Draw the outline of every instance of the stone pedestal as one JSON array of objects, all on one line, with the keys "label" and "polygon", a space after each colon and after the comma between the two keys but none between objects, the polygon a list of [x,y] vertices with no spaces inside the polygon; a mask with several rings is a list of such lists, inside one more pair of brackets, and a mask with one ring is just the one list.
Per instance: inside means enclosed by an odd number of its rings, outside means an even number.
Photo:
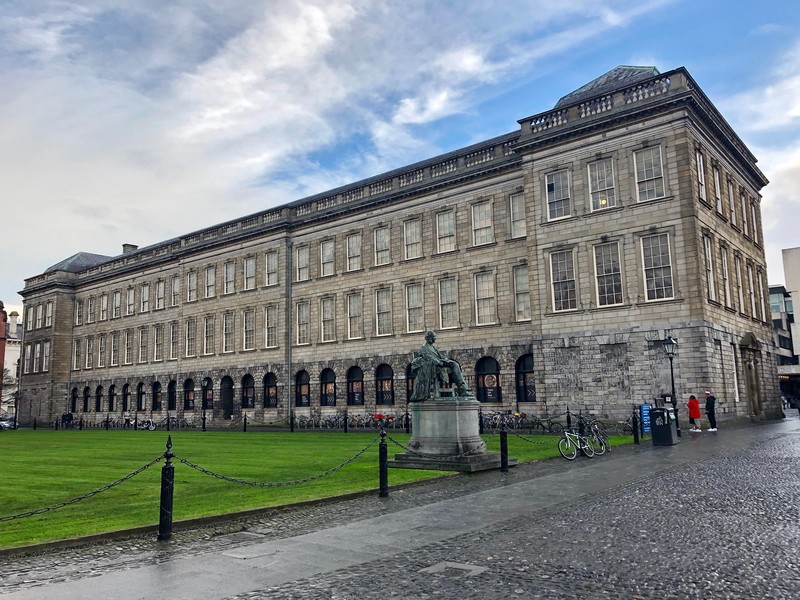
[{"label": "stone pedestal", "polygon": [[[479,402],[473,397],[438,397],[419,403],[411,404],[413,419],[413,434],[408,446],[409,452],[394,455],[395,459],[389,461],[389,467],[443,470],[470,472],[500,468],[500,454],[496,452],[486,452],[479,431],[478,415],[479,411]],[[509,465],[515,465],[517,460],[509,458]]]}]

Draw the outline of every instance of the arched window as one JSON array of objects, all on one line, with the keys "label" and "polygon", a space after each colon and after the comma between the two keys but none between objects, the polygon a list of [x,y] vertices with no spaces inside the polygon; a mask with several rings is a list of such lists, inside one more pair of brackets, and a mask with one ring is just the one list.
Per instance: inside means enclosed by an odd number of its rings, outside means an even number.
[{"label": "arched window", "polygon": [[222,406],[222,413],[223,419],[230,419],[233,413],[234,393],[234,384],[232,378],[229,376],[224,376],[220,382],[220,398]]},{"label": "arched window", "polygon": [[410,399],[413,392],[413,386],[414,380],[412,375],[411,366],[409,363],[406,367],[405,377],[406,385],[406,402],[409,403]]},{"label": "arched window", "polygon": [[84,388],[83,393],[83,412],[88,412],[89,410],[89,404],[90,390],[88,386]]},{"label": "arched window", "polygon": [[211,378],[205,378],[202,383],[202,409],[213,409],[213,382]]},{"label": "arched window", "polygon": [[70,406],[70,412],[75,413],[77,412],[78,388],[73,388],[71,393]]},{"label": "arched window", "polygon": [[102,408],[103,386],[97,386],[95,393],[95,412],[102,412]]},{"label": "arched window", "polygon": [[129,410],[130,404],[130,393],[129,384],[123,384],[122,393],[122,411],[125,412]]},{"label": "arched window", "polygon": [[536,398],[533,363],[533,358],[532,354],[525,354],[517,360],[515,368],[516,392],[517,402],[535,402]]},{"label": "arched window", "polygon": [[108,411],[112,413],[115,409],[116,393],[116,389],[115,385],[110,385],[108,392]]},{"label": "arched window", "polygon": [[347,375],[347,405],[364,405],[363,379],[363,372],[361,368],[354,366],[349,369]]},{"label": "arched window", "polygon": [[295,388],[296,394],[295,403],[297,407],[306,407],[310,405],[310,380],[309,375],[306,370],[301,370],[296,375]]},{"label": "arched window", "polygon": [[168,396],[168,400],[167,402],[169,411],[177,410],[177,382],[174,380],[170,380],[168,384],[167,394]]},{"label": "arched window", "polygon": [[145,391],[144,384],[140,382],[137,386],[136,395],[136,411],[145,411]]},{"label": "arched window", "polygon": [[158,382],[154,382],[151,387],[152,387],[152,411],[160,411],[162,403],[162,385]]},{"label": "arched window", "polygon": [[263,383],[264,387],[264,408],[276,408],[277,406],[278,395],[277,384],[277,376],[273,373],[267,373],[264,377]]},{"label": "arched window", "polygon": [[499,364],[493,357],[483,357],[478,362],[476,366],[477,392],[477,399],[481,402],[498,403],[502,402]]},{"label": "arched window", "polygon": [[393,369],[387,364],[381,364],[376,370],[376,405],[394,405]]},{"label": "arched window", "polygon": [[193,379],[186,379],[183,384],[184,396],[184,410],[193,410],[195,405],[194,398],[194,384]]},{"label": "arched window", "polygon": [[255,408],[255,390],[254,379],[251,374],[246,374],[242,379],[242,393],[241,404],[242,408]]},{"label": "arched window", "polygon": [[336,406],[336,377],[334,371],[331,369],[324,369],[320,376],[320,406]]}]

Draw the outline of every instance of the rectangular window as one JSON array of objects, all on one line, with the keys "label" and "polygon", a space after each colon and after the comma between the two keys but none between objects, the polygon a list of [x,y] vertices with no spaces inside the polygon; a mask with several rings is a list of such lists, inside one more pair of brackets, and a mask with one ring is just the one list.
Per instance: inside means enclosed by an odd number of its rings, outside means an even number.
[{"label": "rectangular window", "polygon": [[42,371],[49,371],[50,353],[50,343],[51,342],[47,341],[43,343],[42,364]]},{"label": "rectangular window", "polygon": [[254,309],[247,309],[243,311],[243,350],[251,350],[255,349],[255,313]]},{"label": "rectangular window", "polygon": [[256,261],[255,257],[246,257],[244,260],[244,290],[252,290],[256,288]]},{"label": "rectangular window", "polygon": [[753,272],[752,265],[747,264],[748,287],[750,310],[750,316],[757,319],[757,309],[755,291]]},{"label": "rectangular window", "polygon": [[[95,297],[88,297],[86,304],[86,322],[90,323],[94,322],[95,318]],[[37,328],[41,326],[41,304],[37,308]]]},{"label": "rectangular window", "polygon": [[121,311],[121,291],[114,291],[112,299],[112,318],[116,318],[120,317]]},{"label": "rectangular window", "polygon": [[131,315],[135,314],[135,292],[134,288],[128,288],[126,294],[126,315]]},{"label": "rectangular window", "polygon": [[268,251],[265,255],[266,281],[266,285],[269,286],[277,285],[279,280],[278,277],[278,251]]},{"label": "rectangular window", "polygon": [[423,288],[421,283],[407,284],[405,289],[406,303],[407,327],[407,332],[418,332],[423,331],[424,327],[423,300]]},{"label": "rectangular window", "polygon": [[308,246],[298,246],[296,249],[296,281],[304,281],[309,279],[309,250]]},{"label": "rectangular window", "polygon": [[138,362],[142,363],[147,362],[148,358],[148,328],[140,328],[139,333],[139,345]]},{"label": "rectangular window", "polygon": [[278,346],[278,307],[275,305],[270,305],[265,308],[265,343],[267,348],[273,348]]},{"label": "rectangular window", "polygon": [[509,208],[511,219],[511,225],[510,232],[511,238],[518,238],[525,237],[527,233],[526,226],[525,203],[523,193],[512,194],[509,198]]},{"label": "rectangular window", "polygon": [[223,294],[232,294],[235,290],[235,261],[229,261],[223,264]]},{"label": "rectangular window", "polygon": [[594,247],[596,285],[598,306],[608,306],[619,305],[623,303],[623,298],[619,246],[617,241],[598,245]]},{"label": "rectangular window", "polygon": [[361,246],[362,237],[361,239],[361,234],[352,234],[346,237],[347,263],[347,270],[350,271],[360,270],[362,267]]},{"label": "rectangular window", "polygon": [[732,226],[738,226],[737,214],[735,196],[735,192],[733,183],[731,179],[728,179],[727,187],[728,191],[729,215]]},{"label": "rectangular window", "polygon": [[215,286],[216,272],[215,267],[207,267],[205,270],[205,275],[204,298],[211,298],[215,296]]},{"label": "rectangular window", "polygon": [[766,311],[765,298],[765,292],[763,282],[763,274],[760,268],[757,273],[757,281],[758,285],[757,296],[758,296],[761,320],[765,322],[769,320],[768,315]]},{"label": "rectangular window", "polygon": [[98,356],[97,367],[104,367],[106,360],[106,335],[101,335],[98,339]]},{"label": "rectangular window", "polygon": [[474,204],[472,209],[473,245],[481,245],[490,243],[494,241],[493,230],[492,205],[490,201],[484,201]]},{"label": "rectangular window", "polygon": [[571,216],[571,204],[569,188],[569,176],[568,171],[563,170],[553,173],[547,174],[546,179],[546,188],[548,208],[548,220],[554,220]]},{"label": "rectangular window", "polygon": [[705,171],[704,164],[704,157],[700,149],[696,149],[696,160],[699,198],[703,201],[707,200],[706,194]]},{"label": "rectangular window", "polygon": [[77,325],[82,325],[83,321],[83,301],[78,299],[75,303],[75,307],[74,324]]},{"label": "rectangular window", "polygon": [[150,294],[150,286],[149,282],[141,285],[140,290],[140,312],[149,312]]},{"label": "rectangular window", "polygon": [[154,326],[154,344],[153,361],[162,361],[164,356],[164,330],[163,325],[159,324]]},{"label": "rectangular window", "polygon": [[156,310],[165,309],[165,290],[166,284],[164,280],[158,280],[156,286]]},{"label": "rectangular window", "polygon": [[180,276],[173,276],[171,279],[171,306],[176,306],[179,304],[180,292]]},{"label": "rectangular window", "polygon": [[222,349],[223,353],[228,353],[233,351],[234,347],[234,325],[235,327],[234,318],[235,318],[233,313],[227,313],[223,315],[223,345]]},{"label": "rectangular window", "polygon": [[[53,306],[52,302],[47,302],[45,306],[45,327],[52,327],[52,322]],[[107,296],[103,296],[106,300],[105,304],[106,310],[106,317],[107,315]]]},{"label": "rectangular window", "polygon": [[359,293],[347,294],[348,331],[348,339],[356,339],[363,338],[362,295]]},{"label": "rectangular window", "polygon": [[657,300],[673,298],[673,288],[671,268],[671,260],[668,234],[661,234],[642,238],[643,265],[646,294],[646,300]]},{"label": "rectangular window", "polygon": [[515,301],[515,313],[516,321],[527,321],[531,320],[530,288],[528,265],[520,265],[513,268],[513,272]]},{"label": "rectangular window", "polygon": [[550,257],[553,301],[553,307],[554,311],[559,311],[574,310],[577,306],[576,285],[573,252],[571,249],[552,253]]},{"label": "rectangular window", "polygon": [[296,343],[299,345],[310,344],[309,302],[303,301],[296,304]]},{"label": "rectangular window", "polygon": [[42,327],[42,305],[40,304],[36,306],[35,319],[35,325],[36,329],[38,329]]},{"label": "rectangular window", "polygon": [[111,345],[110,362],[111,366],[117,366],[119,363],[119,335],[116,331],[111,334]]},{"label": "rectangular window", "polygon": [[125,330],[123,333],[124,357],[123,355],[124,364],[131,364],[133,361],[133,335],[129,330]]},{"label": "rectangular window", "polygon": [[[23,373],[30,373],[31,363],[31,348],[30,344],[25,346],[23,366]],[[75,356],[73,356],[73,371],[78,369],[76,360],[79,361],[79,347],[74,346],[74,350]],[[31,315],[33,314],[31,311]]]},{"label": "rectangular window", "polygon": [[332,240],[325,240],[320,243],[320,276],[324,277],[333,276],[335,273],[335,242]]},{"label": "rectangular window", "polygon": [[326,342],[335,341],[335,301],[333,297],[321,298],[320,305],[321,331],[321,341]]},{"label": "rectangular window", "polygon": [[215,318],[212,316],[208,316],[204,318],[204,331],[203,354],[207,355],[215,353]]},{"label": "rectangular window", "polygon": [[616,198],[614,181],[613,162],[611,158],[601,160],[588,164],[588,173],[592,211],[596,211],[613,207],[617,205]]},{"label": "rectangular window", "polygon": [[26,330],[29,331],[33,330],[34,326],[34,321],[35,309],[31,306],[26,309],[25,317],[26,319]]},{"label": "rectangular window", "polygon": [[438,213],[436,217],[437,227],[437,253],[449,252],[456,249],[455,215],[453,210],[445,212]]},{"label": "rectangular window", "polygon": [[742,226],[744,235],[749,237],[750,233],[747,202],[744,193],[740,191],[739,197],[742,210]]},{"label": "rectangular window", "polygon": [[759,242],[759,228],[757,214],[757,210],[755,201],[751,200],[750,204],[751,216],[751,222],[752,236],[753,240],[757,245]]},{"label": "rectangular window", "polygon": [[475,288],[475,303],[476,325],[484,325],[496,323],[495,293],[494,278],[494,273],[479,273],[474,276]]},{"label": "rectangular window", "polygon": [[170,359],[177,359],[178,357],[180,336],[179,335],[179,327],[178,323],[170,323]]},{"label": "rectangular window", "polygon": [[381,288],[376,291],[376,332],[377,336],[392,335],[391,301],[391,288]]},{"label": "rectangular window", "polygon": [[705,259],[707,292],[708,300],[716,302],[717,300],[717,295],[715,277],[712,243],[711,238],[705,234],[703,237]]},{"label": "rectangular window", "polygon": [[188,357],[192,357],[196,355],[196,321],[193,317],[186,320],[185,333],[185,355]]},{"label": "rectangular window", "polygon": [[390,228],[385,226],[376,228],[374,232],[375,264],[377,266],[387,264],[390,262]]},{"label": "rectangular window", "polygon": [[728,259],[728,251],[726,246],[720,246],[721,258],[724,297],[724,305],[729,308],[731,307],[730,282]]},{"label": "rectangular window", "polygon": [[739,256],[735,256],[735,268],[737,296],[739,311],[742,313],[746,313],[746,310],[743,299],[743,283],[741,265],[741,260]]},{"label": "rectangular window", "polygon": [[448,277],[439,280],[439,305],[440,329],[456,328],[459,324],[457,279],[454,277]]},{"label": "rectangular window", "polygon": [[85,339],[85,347],[84,368],[91,369],[93,365],[94,360],[93,351],[93,338],[89,337]]},{"label": "rectangular window", "polygon": [[715,197],[715,204],[717,213],[721,215],[723,214],[723,206],[721,190],[720,173],[718,166],[714,166],[713,169],[714,189]]},{"label": "rectangular window", "polygon": [[404,222],[404,236],[405,258],[406,260],[418,258],[422,256],[422,236],[421,221],[417,219]]},{"label": "rectangular window", "polygon": [[661,146],[653,148],[648,148],[635,153],[635,162],[638,202],[662,198],[665,196],[665,190],[663,178]]},{"label": "rectangular window", "polygon": [[192,302],[197,300],[197,275],[196,271],[189,271],[187,274],[187,301]]},{"label": "rectangular window", "polygon": [[[39,372],[41,368],[41,344],[36,342],[34,350],[33,369],[33,373]],[[91,368],[91,364],[89,364],[87,368]]]}]

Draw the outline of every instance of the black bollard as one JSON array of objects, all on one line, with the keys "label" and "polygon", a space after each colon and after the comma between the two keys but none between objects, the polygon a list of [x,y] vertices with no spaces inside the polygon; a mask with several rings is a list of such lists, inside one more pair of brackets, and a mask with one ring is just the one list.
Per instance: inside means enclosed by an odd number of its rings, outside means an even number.
[{"label": "black bollard", "polygon": [[57,418],[54,423],[54,429],[57,430],[58,430],[59,426],[59,421]]},{"label": "black bollard", "polygon": [[504,423],[501,423],[500,434],[500,444],[501,472],[508,472],[508,458],[507,435],[506,429]]},{"label": "black bollard", "polygon": [[343,426],[344,433],[348,433],[348,420],[349,420],[347,412],[345,412],[344,419],[344,428]]},{"label": "black bollard", "polygon": [[205,412],[203,412],[202,419],[202,431],[206,431],[206,416]]},{"label": "black bollard", "polygon": [[479,434],[483,434],[484,432],[484,425],[481,408],[479,407],[478,415],[479,421]]},{"label": "black bollard", "polygon": [[388,497],[389,493],[388,482],[388,451],[385,439],[386,433],[382,427],[380,434],[381,438],[379,445],[379,497]]},{"label": "black bollard", "polygon": [[83,421],[82,416],[79,420],[79,430],[83,431]]},{"label": "black bollard", "polygon": [[33,425],[33,429],[36,430],[37,428],[37,419],[38,418],[34,417]]},{"label": "black bollard", "polygon": [[566,413],[566,417],[567,429],[571,429],[572,427],[572,421],[571,414],[568,407],[567,408]]},{"label": "black bollard", "polygon": [[170,418],[168,414],[166,421],[166,427],[167,431],[171,431]]},{"label": "black bollard", "polygon": [[408,407],[406,404],[405,419],[405,433],[408,434],[410,433],[410,419],[408,411]]},{"label": "black bollard", "polygon": [[635,405],[632,411],[632,418],[633,440],[635,445],[640,445],[639,432],[639,425]]},{"label": "black bollard", "polygon": [[174,481],[174,466],[172,463],[173,454],[171,449],[172,447],[171,436],[168,436],[164,457],[166,461],[162,468],[159,527],[157,539],[160,541],[170,539],[172,534],[172,524]]},{"label": "black bollard", "polygon": [[245,414],[243,420],[243,432],[247,432],[247,414]]},{"label": "black bollard", "polygon": [[293,410],[290,410],[289,420],[290,428],[290,432],[294,432],[295,426],[294,414]]},{"label": "black bollard", "polygon": [[108,415],[105,421],[105,427],[106,431],[108,431],[110,427],[110,420]]}]

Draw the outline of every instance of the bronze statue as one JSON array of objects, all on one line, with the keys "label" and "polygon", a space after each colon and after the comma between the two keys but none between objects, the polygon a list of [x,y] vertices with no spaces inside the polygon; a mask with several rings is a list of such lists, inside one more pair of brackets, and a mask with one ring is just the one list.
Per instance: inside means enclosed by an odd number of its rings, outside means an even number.
[{"label": "bronze statue", "polygon": [[450,384],[451,379],[458,386],[457,395],[463,397],[472,395],[464,380],[459,363],[448,358],[434,347],[436,336],[432,330],[428,330],[425,335],[426,342],[420,349],[411,364],[411,373],[414,379],[411,402],[421,402],[427,400],[440,382],[447,388]]}]

